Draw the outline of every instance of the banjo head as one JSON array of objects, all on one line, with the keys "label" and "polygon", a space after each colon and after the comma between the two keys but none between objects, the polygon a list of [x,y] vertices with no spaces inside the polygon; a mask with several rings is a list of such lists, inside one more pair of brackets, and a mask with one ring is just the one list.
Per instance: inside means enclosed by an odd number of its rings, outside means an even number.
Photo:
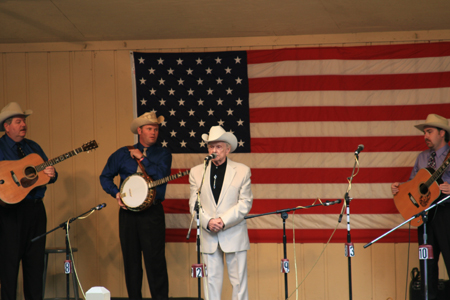
[{"label": "banjo head", "polygon": [[125,179],[122,185],[120,190],[122,201],[127,207],[132,209],[134,208],[138,208],[147,200],[150,191],[148,183],[140,174],[133,174]]}]

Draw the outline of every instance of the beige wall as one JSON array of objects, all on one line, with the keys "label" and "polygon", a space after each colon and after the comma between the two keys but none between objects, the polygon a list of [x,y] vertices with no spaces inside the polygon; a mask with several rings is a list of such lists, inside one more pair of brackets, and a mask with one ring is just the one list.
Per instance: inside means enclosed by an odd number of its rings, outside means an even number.
[{"label": "beige wall", "polygon": [[[103,286],[110,290],[113,297],[126,297],[126,292],[118,234],[118,207],[113,199],[102,190],[98,178],[109,155],[119,147],[133,143],[133,136],[129,131],[129,125],[133,117],[131,70],[129,50],[171,52],[257,49],[299,46],[371,44],[446,40],[450,39],[450,31],[433,31],[429,32],[401,32],[335,35],[195,40],[176,40],[109,42],[29,44],[0,44],[0,107],[11,101],[18,101],[23,108],[31,108],[35,113],[28,119],[29,129],[28,137],[38,142],[50,159],[80,146],[87,141],[95,139],[100,147],[92,153],[83,153],[56,166],[59,176],[58,182],[50,187],[45,198],[49,229],[104,202],[108,204],[107,208],[87,218],[73,223],[70,232],[71,245],[80,249],[75,255],[76,266],[84,291],[93,286]],[[356,245],[356,256],[352,258],[353,296],[357,299],[405,299],[406,269],[409,245],[377,243],[364,250],[361,243]],[[330,244],[299,291],[300,299],[348,299],[348,269],[343,244]],[[281,244],[252,244],[249,253],[249,293],[251,299],[284,299],[284,278],[279,271],[283,250]],[[171,297],[197,297],[197,281],[189,277],[189,268],[196,260],[195,243],[168,243],[166,252],[168,263]],[[50,256],[46,297],[65,297],[65,276],[63,272],[64,254]],[[322,251],[324,244],[296,244],[296,252],[299,282],[307,275]],[[293,292],[296,285],[293,243],[287,246],[292,269],[289,275],[289,293]],[[60,229],[47,237],[47,246],[64,246],[64,231]],[[414,243],[410,250],[410,268],[418,266],[417,247]],[[224,290],[224,299],[228,299],[231,291],[227,279]],[[441,278],[446,278],[445,270],[441,261]],[[150,296],[147,284],[144,284],[144,296]]]}]

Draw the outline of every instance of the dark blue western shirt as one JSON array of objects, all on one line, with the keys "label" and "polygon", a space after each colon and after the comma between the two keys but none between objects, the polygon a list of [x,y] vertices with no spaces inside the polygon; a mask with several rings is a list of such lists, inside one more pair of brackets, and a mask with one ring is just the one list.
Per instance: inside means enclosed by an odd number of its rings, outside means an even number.
[{"label": "dark blue western shirt", "polygon": [[[120,175],[120,187],[126,178],[138,172],[137,171],[138,164],[135,159],[131,157],[130,152],[126,146],[121,148],[120,148],[110,156],[100,176],[100,182],[104,190],[114,198],[119,191],[119,189],[113,181],[116,175]],[[144,167],[146,172],[153,180],[157,180],[169,176],[171,172],[172,156],[168,150],[156,144],[147,148],[146,155],[141,162]],[[156,186],[156,193],[155,198],[156,202],[162,202],[165,198],[165,193],[167,184]],[[140,143],[133,145],[143,153],[145,148]]]}]

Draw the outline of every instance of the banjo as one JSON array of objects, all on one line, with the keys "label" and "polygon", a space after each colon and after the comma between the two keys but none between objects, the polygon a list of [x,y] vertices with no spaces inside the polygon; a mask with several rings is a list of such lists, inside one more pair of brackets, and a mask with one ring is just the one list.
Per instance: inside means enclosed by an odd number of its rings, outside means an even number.
[{"label": "banjo", "polygon": [[[128,210],[137,212],[142,211],[150,207],[153,203],[155,198],[156,192],[155,186],[156,187],[170,181],[184,176],[190,173],[190,169],[184,172],[180,172],[158,180],[153,181],[151,177],[144,173],[136,173],[126,178],[122,184],[120,191],[120,195],[123,203],[124,203]],[[140,170],[145,170],[142,166]]]}]

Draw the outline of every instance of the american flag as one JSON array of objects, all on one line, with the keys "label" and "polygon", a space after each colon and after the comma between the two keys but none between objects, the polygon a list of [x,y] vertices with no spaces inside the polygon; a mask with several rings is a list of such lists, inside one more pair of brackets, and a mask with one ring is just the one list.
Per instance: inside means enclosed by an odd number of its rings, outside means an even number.
[{"label": "american flag", "polygon": [[[234,52],[184,53],[133,53],[135,67],[137,95],[136,99],[137,115],[153,110],[166,117],[167,123],[178,124],[170,115],[170,110],[180,111],[179,99],[187,96],[175,96],[163,110],[159,101],[170,96],[152,95],[152,88],[159,91],[158,80],[167,76],[168,68],[161,67],[154,79],[149,78],[149,67],[139,68],[140,60],[145,59],[144,64],[158,64],[157,59],[182,60],[183,66],[172,62],[171,69],[182,75],[190,59],[201,57],[228,60],[227,66],[237,71],[236,67],[231,65],[238,56],[247,69],[231,75],[228,83],[234,94],[230,97],[214,95],[209,105],[215,105],[218,97],[232,105],[237,97],[244,101],[248,96],[248,137],[237,128],[227,127],[247,113],[246,108],[230,109],[244,115],[227,120],[223,127],[234,132],[247,148],[230,155],[231,159],[248,165],[252,171],[252,190],[255,198],[250,215],[309,205],[316,200],[333,201],[344,197],[355,161],[354,152],[361,143],[365,146],[359,157],[359,171],[352,181],[350,192],[350,228],[353,242],[368,243],[404,221],[395,207],[390,190],[391,182],[407,180],[418,153],[426,149],[422,134],[413,126],[424,121],[429,113],[436,113],[450,119],[450,42],[371,46],[299,48]],[[337,223],[341,205],[298,210],[286,220],[288,242],[292,240],[294,229],[296,242],[326,242],[337,225],[337,231],[330,242],[343,243],[347,238],[346,215]],[[169,182],[164,203],[168,242],[185,242],[190,220],[188,209],[189,187],[188,181],[186,177]],[[207,148],[199,147],[201,133],[208,133],[209,127],[219,124],[227,109],[222,109],[222,117],[215,117],[206,127],[191,127],[195,134],[191,148],[170,148],[174,158],[172,169],[174,174],[202,163]],[[282,243],[282,221],[279,213],[247,220],[252,243]],[[382,239],[381,242],[402,242],[418,240],[415,227],[410,234],[407,224]],[[180,143],[179,138],[161,130],[160,141],[169,147]],[[238,95],[232,86],[236,77],[248,81],[248,95],[243,87]],[[204,96],[194,95],[190,105],[182,108],[187,112],[191,109],[197,111],[198,100]],[[213,78],[222,78],[224,68],[211,67]],[[197,82],[192,80],[183,90],[198,90]],[[165,90],[179,88],[175,80],[169,86],[165,80]],[[205,121],[207,117],[207,110],[195,117]],[[211,80],[209,86],[216,91],[212,86],[218,83]],[[196,61],[190,61],[193,70]],[[141,85],[146,89],[140,94]],[[171,129],[178,133],[182,129]],[[141,84],[142,77],[147,81]]]},{"label": "american flag", "polygon": [[234,133],[238,139],[238,153],[250,152],[250,138],[247,65],[246,51],[236,52],[173,54],[161,54],[135,53],[136,93],[138,101],[137,108],[137,115],[152,111],[165,117],[160,129],[161,144],[173,153],[196,153],[205,152],[206,146],[201,139],[201,134],[207,132],[211,126],[219,125]]}]

